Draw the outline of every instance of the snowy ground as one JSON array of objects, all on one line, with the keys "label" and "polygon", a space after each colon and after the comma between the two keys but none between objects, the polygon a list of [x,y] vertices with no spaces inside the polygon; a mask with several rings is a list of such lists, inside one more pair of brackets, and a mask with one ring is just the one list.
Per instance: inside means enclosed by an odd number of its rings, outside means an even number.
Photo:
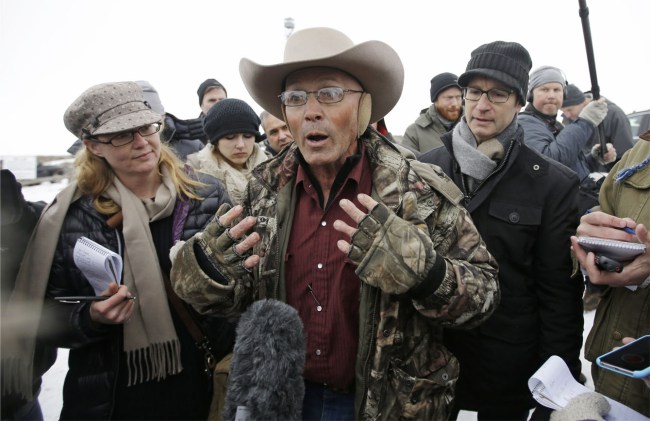
[{"label": "snowy ground", "polygon": [[[44,376],[42,390],[39,398],[43,412],[45,421],[57,420],[62,406],[62,387],[67,369],[68,349],[59,349],[57,361]],[[60,183],[49,183],[22,188],[26,199],[32,201],[42,200],[49,203],[55,196],[68,182],[65,181]],[[593,389],[593,383],[591,377],[591,363],[582,358],[583,367],[582,372],[587,378],[586,386]],[[584,329],[583,336],[585,339],[592,326],[595,312],[593,311],[584,314]],[[459,418],[460,421],[472,421],[476,420],[475,412],[461,411]]]}]

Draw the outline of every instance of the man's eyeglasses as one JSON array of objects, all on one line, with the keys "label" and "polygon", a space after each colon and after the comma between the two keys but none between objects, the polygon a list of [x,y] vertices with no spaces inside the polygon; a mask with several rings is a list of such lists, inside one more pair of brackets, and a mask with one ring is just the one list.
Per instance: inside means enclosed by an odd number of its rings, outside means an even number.
[{"label": "man's eyeglasses", "polygon": [[515,91],[508,91],[501,89],[494,88],[486,91],[478,88],[466,87],[464,90],[464,99],[472,101],[478,101],[483,94],[487,94],[488,100],[493,103],[503,103],[507,102],[510,96]]},{"label": "man's eyeglasses", "polygon": [[135,133],[139,133],[143,137],[150,136],[160,131],[162,127],[162,122],[158,122],[147,125],[139,127],[131,131],[119,133],[113,136],[106,140],[101,140],[96,137],[87,137],[91,140],[99,143],[106,144],[110,144],[114,147],[121,147],[129,144],[133,142]]},{"label": "man's eyeglasses", "polygon": [[315,94],[316,99],[319,103],[326,104],[331,104],[341,102],[344,98],[345,94],[349,92],[356,93],[363,93],[363,91],[346,89],[339,87],[325,87],[327,88],[322,88],[316,91],[303,91],[299,90],[293,91],[287,91],[283,92],[278,96],[283,104],[288,107],[295,107],[304,105],[307,103],[309,94]]}]

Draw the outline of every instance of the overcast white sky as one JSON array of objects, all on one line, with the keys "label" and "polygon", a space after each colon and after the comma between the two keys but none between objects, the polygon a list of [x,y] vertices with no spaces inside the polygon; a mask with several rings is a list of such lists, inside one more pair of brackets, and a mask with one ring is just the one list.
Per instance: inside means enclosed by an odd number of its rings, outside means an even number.
[{"label": "overcast white sky", "polygon": [[[240,58],[247,57],[263,65],[281,62],[285,39],[284,18],[291,17],[295,20],[296,30],[316,26],[330,26],[345,32],[356,43],[376,39],[386,42],[400,54],[406,73],[404,92],[396,107],[386,118],[389,130],[400,135],[429,103],[429,80],[440,72],[462,73],[473,49],[481,44],[495,40],[518,41],[530,51],[534,67],[547,64],[563,68],[569,81],[586,91],[590,85],[578,0],[461,0],[449,1],[359,0],[297,1],[119,0],[0,0],[0,117],[2,124],[0,155],[38,155],[63,154],[74,139],[63,125],[62,116],[68,105],[89,86],[103,82],[141,79],[150,81],[159,93],[166,110],[182,118],[196,117],[199,111],[196,89],[205,78],[214,77],[226,86],[229,96],[246,100],[259,112],[260,107],[251,100],[240,79],[238,69]],[[629,112],[650,108],[650,29],[646,21],[650,13],[650,0],[587,0],[599,83],[601,93]]]}]

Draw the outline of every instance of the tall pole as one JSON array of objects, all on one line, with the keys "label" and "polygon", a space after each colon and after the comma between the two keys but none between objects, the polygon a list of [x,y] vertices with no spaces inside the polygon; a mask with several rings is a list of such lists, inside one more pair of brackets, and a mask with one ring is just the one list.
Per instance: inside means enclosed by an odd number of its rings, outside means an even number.
[{"label": "tall pole", "polygon": [[[579,0],[579,15],[581,19],[586,50],[591,83],[591,89],[593,100],[598,100],[600,97],[600,89],[598,84],[593,47],[589,19],[589,10],[586,4],[586,0]],[[600,149],[598,154],[602,157],[607,151],[605,135],[600,131],[600,124],[597,132],[599,136]]]}]

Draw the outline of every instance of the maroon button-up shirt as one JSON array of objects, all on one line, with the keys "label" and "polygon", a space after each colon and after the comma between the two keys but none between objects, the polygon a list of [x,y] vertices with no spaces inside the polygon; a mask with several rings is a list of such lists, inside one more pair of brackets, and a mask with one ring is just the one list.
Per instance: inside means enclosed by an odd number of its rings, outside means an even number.
[{"label": "maroon button-up shirt", "polygon": [[364,149],[359,142],[361,153],[349,158],[339,174],[330,195],[336,195],[324,206],[319,186],[310,177],[307,169],[300,167],[296,178],[297,202],[287,252],[285,256],[287,303],[296,308],[303,322],[306,336],[306,361],[304,375],[305,379],[343,389],[348,389],[354,384],[356,355],[358,344],[359,303],[361,282],[355,273],[356,266],[336,246],[338,239],[351,240],[333,228],[334,221],[339,219],[352,226],[356,226],[355,222],[339,207],[339,201],[344,198],[352,201],[356,206],[365,211],[356,198],[359,193],[371,194],[372,183],[369,166]]}]

